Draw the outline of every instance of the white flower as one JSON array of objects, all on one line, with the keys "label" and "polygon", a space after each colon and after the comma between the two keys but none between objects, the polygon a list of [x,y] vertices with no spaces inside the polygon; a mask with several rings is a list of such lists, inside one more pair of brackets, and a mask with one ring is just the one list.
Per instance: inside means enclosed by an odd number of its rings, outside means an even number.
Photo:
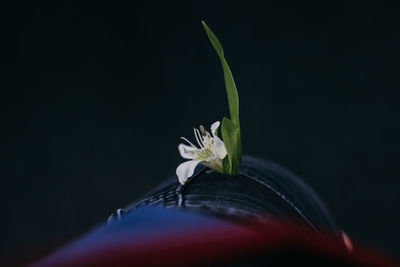
[{"label": "white flower", "polygon": [[177,167],[176,172],[180,183],[184,184],[188,178],[192,176],[197,165],[200,163],[204,165],[217,171],[222,172],[222,160],[227,154],[227,152],[223,141],[216,135],[220,122],[218,121],[213,123],[211,127],[211,134],[205,130],[203,126],[200,126],[200,131],[194,127],[194,133],[198,144],[200,148],[197,147],[185,138],[181,137],[184,141],[186,141],[190,146],[181,143],[178,147],[181,156],[186,159],[192,159],[189,161],[183,162]]}]

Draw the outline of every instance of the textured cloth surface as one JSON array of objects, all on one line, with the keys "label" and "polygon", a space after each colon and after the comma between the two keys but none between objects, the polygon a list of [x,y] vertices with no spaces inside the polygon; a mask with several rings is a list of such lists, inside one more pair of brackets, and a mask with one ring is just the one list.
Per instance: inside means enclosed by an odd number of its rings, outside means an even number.
[{"label": "textured cloth surface", "polygon": [[314,191],[295,175],[282,167],[270,161],[258,159],[254,157],[244,156],[242,163],[239,176],[228,176],[222,175],[201,165],[196,170],[192,178],[184,185],[179,184],[175,176],[168,179],[154,190],[122,209],[117,210],[109,219],[109,223],[140,207],[147,206],[161,206],[171,208],[177,208],[201,211],[234,221],[238,219],[253,220],[280,219],[307,226],[319,232],[329,232],[341,238],[340,231],[324,204]]}]

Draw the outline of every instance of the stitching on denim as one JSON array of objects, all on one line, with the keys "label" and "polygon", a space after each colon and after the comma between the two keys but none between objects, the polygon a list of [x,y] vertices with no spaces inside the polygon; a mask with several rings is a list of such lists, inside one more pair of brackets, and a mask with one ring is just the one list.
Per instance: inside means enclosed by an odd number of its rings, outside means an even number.
[{"label": "stitching on denim", "polygon": [[[279,179],[279,178],[276,174],[272,169],[279,170],[284,176],[289,177],[293,176],[297,178],[296,180],[292,180],[293,185],[302,189],[306,191],[310,194],[313,199],[318,201],[311,206],[312,212],[314,212],[316,208],[322,210],[324,217],[332,223],[333,227],[337,227],[330,213],[324,203],[312,188],[290,171],[284,168],[277,163],[265,160],[260,161],[253,157],[249,156],[244,156],[245,160],[253,165],[253,166],[242,166],[243,170],[246,170],[254,174],[254,168],[253,170],[254,164],[261,163],[264,172],[267,172],[269,176]],[[279,183],[275,188],[279,188],[281,187]],[[294,197],[295,201],[296,199],[295,195]]]},{"label": "stitching on denim", "polygon": [[149,204],[150,205],[160,201],[167,197],[174,195],[174,193],[176,189],[174,188],[173,188],[166,192],[161,192],[144,199],[140,201],[133,206],[128,210],[126,211],[131,211],[147,204]]},{"label": "stitching on denim", "polygon": [[[215,195],[199,194],[189,194],[186,199],[186,203],[189,203],[198,202],[200,201],[195,198],[201,197],[199,198],[204,198],[208,197],[209,199],[214,198],[215,198]],[[246,205],[247,202],[241,200],[236,197],[234,197],[222,196],[224,197],[218,196],[218,200],[221,201],[235,202],[244,205],[242,204]],[[262,203],[264,202],[253,199],[248,198],[246,199],[254,203],[256,201],[258,201],[259,204],[264,204]],[[215,205],[214,203],[211,205]],[[207,198],[206,202],[208,200]]]},{"label": "stitching on denim", "polygon": [[183,205],[183,197],[182,190],[183,192],[183,187],[182,185],[178,185],[178,186],[175,191],[176,194],[178,198],[178,201],[177,205],[178,207],[182,207]]},{"label": "stitching on denim", "polygon": [[299,213],[299,214],[311,227],[319,232],[318,228],[295,206],[290,200],[286,198],[286,196],[277,191],[277,190],[268,184],[261,180],[258,176],[251,172],[249,172],[245,173],[241,171],[240,173],[245,176],[265,186],[271,190],[285,201],[295,210]]},{"label": "stitching on denim", "polygon": [[178,198],[178,206],[181,207],[185,207],[184,190],[187,185],[193,181],[193,179],[197,177],[201,174],[205,172],[207,169],[203,164],[194,174],[187,182],[182,185],[180,183],[176,191]]},{"label": "stitching on denim", "polygon": [[[168,205],[167,198],[172,197],[175,195],[178,197],[177,204],[180,208],[184,206],[184,196],[183,198],[184,185],[178,184],[176,185],[169,185],[148,196],[146,196],[140,200],[136,203],[123,209],[117,209],[119,210],[123,210],[125,213],[130,212],[136,209],[146,205],[151,205],[158,204],[162,199],[164,204],[164,205]],[[188,183],[194,178],[198,176],[202,173],[208,169],[204,166],[200,166],[198,170],[196,170],[194,174],[188,182]],[[170,187],[167,192],[164,191],[166,187]],[[118,220],[122,217],[120,216],[116,219]]]},{"label": "stitching on denim", "polygon": [[248,211],[236,208],[231,208],[233,207],[228,208],[224,206],[220,206],[216,205],[212,206],[207,206],[203,204],[193,204],[187,203],[187,207],[200,209],[209,211],[224,215],[245,216],[249,219],[249,217],[256,220],[262,221],[266,218],[260,215],[255,215],[254,213],[248,212]]},{"label": "stitching on denim", "polygon": [[[189,195],[189,196],[186,201],[186,207],[200,207],[203,209],[207,209],[211,210],[212,209],[215,211],[219,211],[226,214],[230,214],[235,215],[236,210],[240,213],[244,214],[248,217],[251,216],[257,218],[264,219],[265,221],[265,212],[261,215],[255,214],[251,211],[249,211],[246,209],[237,208],[224,206],[217,203],[213,203],[212,206],[208,206],[200,201],[199,201],[194,198],[193,200],[193,197],[197,197],[198,196],[203,197],[212,196],[210,195]],[[237,199],[237,198],[224,196],[222,199],[220,196],[219,200],[230,201],[237,201],[235,202],[240,203],[243,202]],[[280,211],[280,210],[272,206],[269,208],[273,208],[276,213],[283,215]],[[229,213],[225,212],[228,211]]]}]

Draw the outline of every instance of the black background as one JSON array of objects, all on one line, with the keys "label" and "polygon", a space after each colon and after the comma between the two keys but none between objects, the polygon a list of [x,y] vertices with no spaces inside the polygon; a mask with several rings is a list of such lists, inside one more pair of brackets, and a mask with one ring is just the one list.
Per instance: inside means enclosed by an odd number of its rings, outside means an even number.
[{"label": "black background", "polygon": [[201,124],[208,125],[229,114],[220,63],[199,22],[204,19],[221,40],[236,81],[240,97],[242,133],[244,153],[271,159],[298,174],[319,193],[343,228],[354,239],[391,254],[400,254],[399,175],[399,95],[399,44],[400,10],[393,6],[358,4],[351,2],[330,4],[279,1],[275,3],[267,1],[251,4],[245,1],[150,2],[123,4],[112,2],[76,3],[55,1],[48,3],[1,3],[1,116],[1,181],[2,225],[0,234],[3,253],[11,255],[23,252],[27,254],[58,246],[105,220],[114,210],[129,203],[175,172],[175,168],[182,161],[176,149],[181,135],[193,140],[192,127]]}]

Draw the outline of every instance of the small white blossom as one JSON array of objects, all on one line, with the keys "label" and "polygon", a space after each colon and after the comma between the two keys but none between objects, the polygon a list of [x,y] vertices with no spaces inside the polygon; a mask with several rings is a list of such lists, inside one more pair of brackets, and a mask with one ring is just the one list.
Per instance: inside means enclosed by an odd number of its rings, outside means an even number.
[{"label": "small white blossom", "polygon": [[182,163],[177,167],[176,172],[180,183],[184,184],[188,178],[192,176],[197,165],[200,163],[204,165],[217,171],[222,172],[222,160],[227,154],[227,152],[223,141],[216,135],[220,122],[218,121],[213,123],[211,127],[211,134],[207,131],[205,131],[204,127],[200,125],[200,131],[194,127],[194,132],[199,148],[182,136],[181,138],[185,141],[190,145],[180,144],[178,147],[181,156],[186,159],[190,159],[191,160]]}]

